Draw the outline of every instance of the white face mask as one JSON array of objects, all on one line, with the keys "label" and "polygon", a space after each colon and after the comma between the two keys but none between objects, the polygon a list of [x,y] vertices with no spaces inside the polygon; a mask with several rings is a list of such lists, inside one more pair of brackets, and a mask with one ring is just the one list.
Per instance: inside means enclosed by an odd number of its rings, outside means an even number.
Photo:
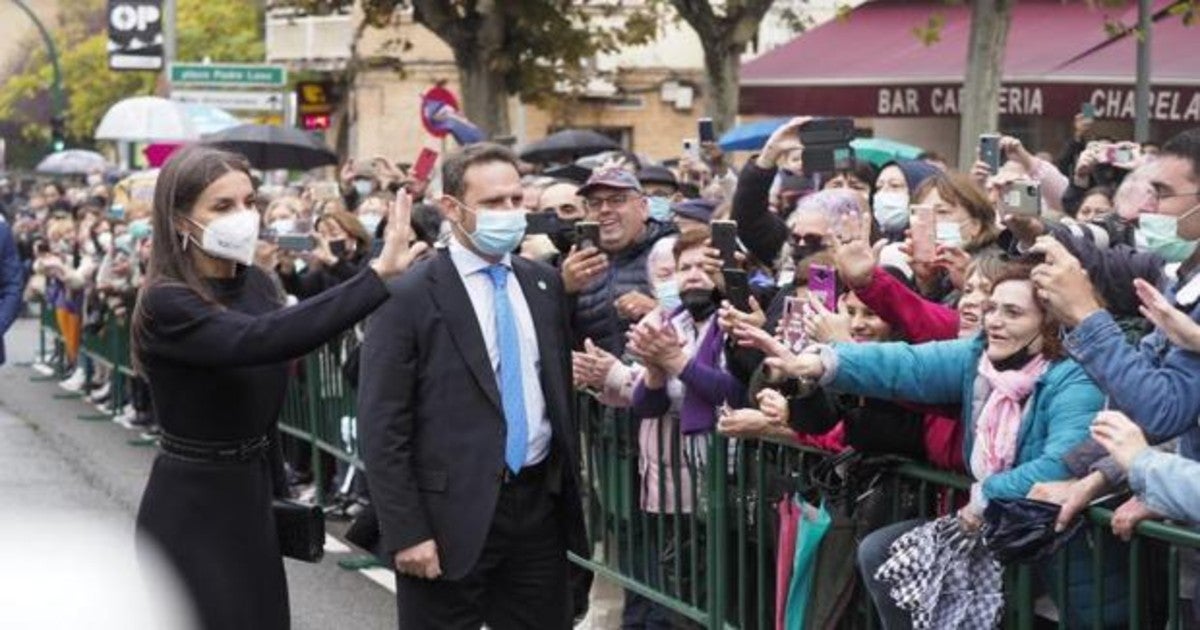
[{"label": "white face mask", "polygon": [[898,230],[907,227],[909,219],[909,194],[901,191],[883,191],[875,193],[873,200],[873,213],[875,219],[884,230]]},{"label": "white face mask", "polygon": [[113,236],[111,232],[102,232],[97,235],[97,241],[104,252],[106,252],[111,248],[113,241]]},{"label": "white face mask", "polygon": [[[204,226],[190,219],[192,223],[203,230],[203,235],[198,245],[205,252],[215,257],[234,261],[248,266],[252,264],[259,234],[260,220],[258,212],[254,210],[240,210],[221,216]],[[195,240],[189,234],[188,239]]]},{"label": "white face mask", "polygon": [[272,222],[269,227],[277,234],[291,234],[295,232],[296,228],[296,221],[293,219],[286,218],[282,219],[278,219]]}]

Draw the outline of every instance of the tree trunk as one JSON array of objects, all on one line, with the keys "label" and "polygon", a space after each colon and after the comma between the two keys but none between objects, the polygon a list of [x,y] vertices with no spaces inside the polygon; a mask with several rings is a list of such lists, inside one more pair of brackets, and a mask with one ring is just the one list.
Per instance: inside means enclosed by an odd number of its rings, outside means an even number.
[{"label": "tree trunk", "polygon": [[704,53],[709,92],[706,96],[706,112],[713,120],[715,130],[718,137],[733,126],[738,112],[740,65],[740,47],[722,41],[710,42],[705,40]]},{"label": "tree trunk", "polygon": [[510,125],[508,111],[508,94],[503,75],[491,67],[489,55],[476,53],[462,54],[456,48],[455,56],[462,86],[462,107],[467,118],[480,127],[492,138],[510,134]]},{"label": "tree trunk", "polygon": [[960,102],[961,120],[960,125],[959,168],[966,172],[975,161],[979,134],[998,131],[999,121],[999,97],[1003,74],[1003,63],[1014,0],[971,0],[971,26],[967,70]]}]

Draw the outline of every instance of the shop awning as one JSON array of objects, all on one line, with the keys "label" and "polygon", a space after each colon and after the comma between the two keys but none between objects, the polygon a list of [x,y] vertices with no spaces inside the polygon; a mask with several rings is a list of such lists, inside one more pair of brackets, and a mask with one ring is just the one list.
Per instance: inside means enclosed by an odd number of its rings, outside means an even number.
[{"label": "shop awning", "polygon": [[[742,66],[741,113],[762,115],[831,114],[858,116],[958,116],[958,95],[966,68],[970,16],[968,7],[933,1],[876,0],[860,7],[845,18],[831,21]],[[1103,118],[1132,118],[1132,97],[1136,58],[1136,35],[1111,33],[1105,25],[1136,25],[1136,4],[1104,10],[1088,8],[1087,3],[1056,0],[1021,0],[1014,9],[1005,59],[1001,111],[1010,115],[1073,116],[1082,101],[1092,100]],[[1155,119],[1200,122],[1200,27],[1189,27],[1165,12],[1172,0],[1156,0],[1152,44],[1152,114]],[[914,28],[926,24],[934,15],[943,20],[939,42],[926,46],[914,35]]]}]

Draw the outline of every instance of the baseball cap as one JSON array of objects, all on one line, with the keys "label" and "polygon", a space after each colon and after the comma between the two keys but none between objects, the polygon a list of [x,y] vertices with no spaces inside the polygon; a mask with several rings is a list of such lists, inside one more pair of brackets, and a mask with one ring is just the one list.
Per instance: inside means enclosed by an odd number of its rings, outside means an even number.
[{"label": "baseball cap", "polygon": [[585,196],[599,188],[631,189],[641,193],[643,189],[635,175],[620,167],[610,167],[595,170],[589,178],[584,186],[580,188],[578,192],[579,196]]}]

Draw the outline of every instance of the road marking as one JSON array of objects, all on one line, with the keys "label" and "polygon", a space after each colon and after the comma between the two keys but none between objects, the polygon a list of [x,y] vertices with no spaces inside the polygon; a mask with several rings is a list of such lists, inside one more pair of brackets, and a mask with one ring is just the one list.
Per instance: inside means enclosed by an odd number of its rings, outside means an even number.
[{"label": "road marking", "polygon": [[377,568],[363,569],[359,571],[367,577],[394,594],[396,591],[395,573],[386,569],[375,567]]},{"label": "road marking", "polygon": [[349,553],[353,551],[350,547],[331,535],[327,533],[325,537],[324,550],[327,553]]}]

